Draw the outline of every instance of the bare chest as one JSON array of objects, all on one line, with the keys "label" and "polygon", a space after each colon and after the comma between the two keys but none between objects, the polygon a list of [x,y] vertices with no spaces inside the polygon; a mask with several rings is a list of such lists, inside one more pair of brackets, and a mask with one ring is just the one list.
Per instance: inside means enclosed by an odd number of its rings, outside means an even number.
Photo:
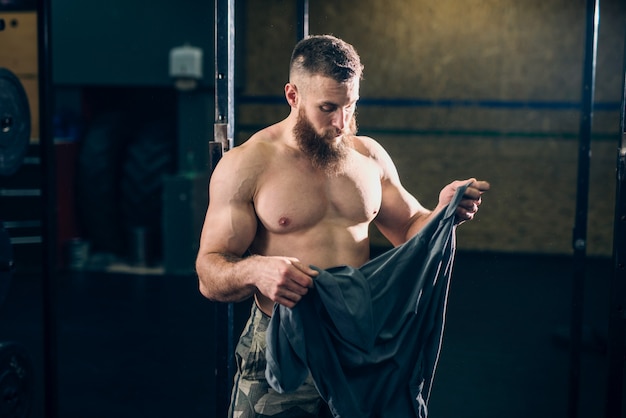
[{"label": "bare chest", "polygon": [[382,192],[379,172],[375,165],[363,157],[349,165],[344,172],[338,175],[326,175],[305,167],[277,167],[265,173],[255,196],[255,209],[258,217],[264,228],[270,233],[286,233],[309,229],[324,224],[332,224],[341,227],[347,227],[370,222],[377,214],[381,204]]}]

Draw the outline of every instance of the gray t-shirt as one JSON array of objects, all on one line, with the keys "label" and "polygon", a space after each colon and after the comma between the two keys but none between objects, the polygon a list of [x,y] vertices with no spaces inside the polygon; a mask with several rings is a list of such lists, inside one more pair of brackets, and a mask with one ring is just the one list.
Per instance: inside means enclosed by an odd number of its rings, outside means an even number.
[{"label": "gray t-shirt", "polygon": [[310,372],[321,396],[328,404],[335,417],[350,418],[371,418],[427,417],[427,404],[441,346],[448,289],[455,254],[455,210],[467,187],[458,189],[451,203],[428,223],[419,233],[404,244],[388,251],[358,268],[343,266],[319,271],[314,288],[292,309],[276,304],[267,332],[266,377],[271,386],[280,393],[297,389]]}]

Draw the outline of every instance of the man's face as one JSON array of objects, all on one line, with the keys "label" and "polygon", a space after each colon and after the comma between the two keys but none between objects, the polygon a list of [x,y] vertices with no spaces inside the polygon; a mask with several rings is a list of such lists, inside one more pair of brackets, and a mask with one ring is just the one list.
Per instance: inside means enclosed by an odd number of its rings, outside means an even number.
[{"label": "man's face", "polygon": [[302,95],[298,111],[298,117],[294,130],[294,135],[301,150],[309,156],[316,167],[335,172],[339,169],[352,143],[352,138],[356,133],[356,122],[355,111],[359,85],[358,79],[347,83],[338,83],[331,79],[319,76],[310,77],[310,82],[306,84],[306,88]]}]

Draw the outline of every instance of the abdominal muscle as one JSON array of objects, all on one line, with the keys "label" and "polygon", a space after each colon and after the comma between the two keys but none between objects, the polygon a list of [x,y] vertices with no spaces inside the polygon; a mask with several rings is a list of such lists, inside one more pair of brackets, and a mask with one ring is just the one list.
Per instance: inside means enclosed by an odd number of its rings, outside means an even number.
[{"label": "abdominal muscle", "polygon": [[[322,269],[343,265],[358,267],[369,260],[369,241],[367,237],[367,224],[350,227],[342,227],[321,224],[303,232],[293,232],[285,234],[275,234],[262,230],[250,251],[254,254],[269,256],[277,256],[294,257],[304,264]],[[258,306],[266,314],[271,316],[274,303],[268,298],[257,291],[255,298]]]}]

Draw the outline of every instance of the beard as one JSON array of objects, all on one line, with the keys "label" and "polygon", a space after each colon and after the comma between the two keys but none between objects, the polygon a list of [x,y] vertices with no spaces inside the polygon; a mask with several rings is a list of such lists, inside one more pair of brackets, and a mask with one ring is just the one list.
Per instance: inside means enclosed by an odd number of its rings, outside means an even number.
[{"label": "beard", "polygon": [[305,111],[301,108],[299,112],[297,121],[293,129],[293,133],[301,151],[305,153],[310,159],[313,167],[321,169],[330,174],[336,174],[340,172],[347,157],[349,151],[353,146],[353,137],[356,133],[357,129],[356,124],[356,117],[353,115],[349,125],[341,134],[342,138],[337,140],[337,131],[333,128],[326,130],[320,134],[315,129],[306,115]]}]

